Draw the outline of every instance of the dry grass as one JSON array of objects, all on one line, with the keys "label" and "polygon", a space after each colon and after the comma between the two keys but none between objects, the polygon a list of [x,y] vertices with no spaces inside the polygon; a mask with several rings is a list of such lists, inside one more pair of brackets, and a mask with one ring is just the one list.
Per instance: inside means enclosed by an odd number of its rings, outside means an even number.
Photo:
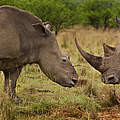
[{"label": "dry grass", "polygon": [[[3,93],[1,96],[1,107],[0,116],[1,120],[25,120],[23,119],[30,120],[32,119],[37,120],[80,120],[78,119],[84,120],[97,119],[104,114],[98,114],[101,110],[105,110],[102,108],[105,108],[119,104],[120,100],[119,93],[120,95],[120,89],[119,85],[115,86],[109,85],[105,85],[101,82],[100,77],[100,73],[91,67],[82,57],[79,53],[75,45],[74,41],[75,37],[77,38],[81,47],[88,52],[93,53],[91,54],[103,56],[103,49],[102,45],[104,42],[108,44],[113,46],[119,43],[120,36],[120,32],[117,30],[111,30],[103,31],[102,29],[96,30],[94,28],[90,27],[75,26],[75,27],[68,29],[62,31],[58,34],[57,39],[62,50],[66,52],[71,58],[72,63],[75,65],[81,81],[77,85],[75,88],[66,88],[62,87],[55,83],[51,81],[40,71],[39,67],[35,65],[29,66],[29,65],[24,68],[21,74],[17,83],[17,93],[23,100],[23,104],[16,104],[9,101]],[[1,72],[1,81],[0,88],[3,92],[3,75]]]}]

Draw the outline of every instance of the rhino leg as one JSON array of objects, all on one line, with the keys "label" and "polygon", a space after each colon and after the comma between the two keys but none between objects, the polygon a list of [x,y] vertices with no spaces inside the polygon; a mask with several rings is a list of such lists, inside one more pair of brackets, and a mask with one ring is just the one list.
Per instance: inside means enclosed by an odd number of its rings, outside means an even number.
[{"label": "rhino leg", "polygon": [[8,93],[9,85],[9,79],[6,77],[10,75],[8,75],[9,73],[8,72],[4,72],[5,78],[4,85],[4,89],[5,93]]},{"label": "rhino leg", "polygon": [[22,67],[12,70],[8,71],[4,71],[5,78],[4,87],[5,92],[9,94],[7,95],[9,95],[11,99],[16,99],[17,98],[16,93],[16,89],[15,91],[16,85],[16,83],[21,71]]}]

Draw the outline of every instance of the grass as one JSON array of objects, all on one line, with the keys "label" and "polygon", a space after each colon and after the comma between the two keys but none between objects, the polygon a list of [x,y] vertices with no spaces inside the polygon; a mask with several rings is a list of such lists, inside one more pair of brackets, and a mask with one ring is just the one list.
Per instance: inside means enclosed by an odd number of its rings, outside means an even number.
[{"label": "grass", "polygon": [[[0,119],[3,120],[32,120],[30,119],[37,120],[80,120],[78,119],[84,120],[99,119],[98,113],[104,110],[103,108],[112,107],[110,106],[119,105],[120,86],[105,85],[101,82],[100,77],[100,73],[91,67],[82,57],[78,51],[75,45],[74,40],[75,36],[77,38],[81,47],[88,52],[93,53],[91,54],[103,56],[103,50],[102,46],[103,42],[104,42],[110,45],[116,45],[119,41],[120,36],[119,31],[115,30],[111,30],[103,31],[102,29],[96,30],[91,27],[74,26],[75,27],[61,31],[57,37],[57,39],[62,50],[64,50],[71,58],[71,60],[77,71],[79,75],[80,79],[78,85],[74,88],[65,88],[49,80],[41,71],[37,65],[28,65],[24,67],[20,76],[17,83],[17,93],[20,98],[23,99],[23,103],[19,104],[16,104],[8,99],[8,97],[2,92],[3,88],[4,76],[1,71],[1,81],[0,87],[1,91],[0,98]],[[80,82],[86,80],[85,85]]]}]

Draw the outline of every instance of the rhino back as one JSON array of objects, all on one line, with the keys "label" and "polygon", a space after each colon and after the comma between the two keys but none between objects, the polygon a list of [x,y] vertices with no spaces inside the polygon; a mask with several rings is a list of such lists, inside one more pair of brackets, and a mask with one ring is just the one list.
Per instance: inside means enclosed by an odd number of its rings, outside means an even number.
[{"label": "rhino back", "polygon": [[30,48],[34,49],[34,46],[35,40],[38,40],[39,36],[33,27],[32,24],[39,22],[41,22],[41,20],[35,16],[30,13],[27,12],[14,7],[7,6],[4,6],[0,7],[0,41],[0,58],[15,58],[21,56],[25,52],[29,51]]}]

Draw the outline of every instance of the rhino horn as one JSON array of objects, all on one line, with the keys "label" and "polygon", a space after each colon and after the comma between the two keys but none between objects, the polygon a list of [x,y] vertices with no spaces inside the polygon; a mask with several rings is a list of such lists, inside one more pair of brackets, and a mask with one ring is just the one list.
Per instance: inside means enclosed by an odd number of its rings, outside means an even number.
[{"label": "rhino horn", "polygon": [[104,56],[107,57],[112,56],[115,52],[116,48],[114,47],[112,47],[104,43],[103,44],[104,52]]},{"label": "rhino horn", "polygon": [[81,49],[81,48],[78,43],[76,39],[75,38],[75,42],[78,49],[81,54],[91,66],[92,66],[97,70],[100,72],[103,72],[104,70],[104,68],[102,68],[102,62],[103,58],[101,57],[92,55],[88,53]]}]

